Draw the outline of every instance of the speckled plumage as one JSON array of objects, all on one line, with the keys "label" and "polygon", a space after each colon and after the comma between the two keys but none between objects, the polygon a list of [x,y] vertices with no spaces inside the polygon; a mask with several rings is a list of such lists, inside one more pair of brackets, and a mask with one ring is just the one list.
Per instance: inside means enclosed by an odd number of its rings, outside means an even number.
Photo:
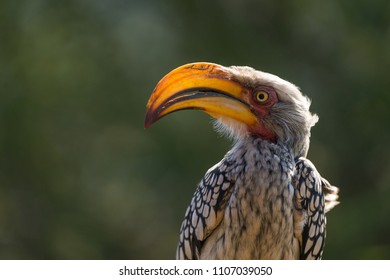
[{"label": "speckled plumage", "polygon": [[248,137],[241,140],[227,154],[222,161],[209,170],[199,185],[187,210],[181,227],[179,244],[177,250],[177,259],[321,259],[325,235],[325,200],[322,188],[323,180],[310,161],[304,158],[294,159],[292,151],[281,143],[274,143],[254,137]]},{"label": "speckled plumage", "polygon": [[324,214],[338,204],[338,188],[330,185],[317,171],[315,167],[306,157],[309,149],[311,128],[318,120],[318,116],[310,112],[310,100],[293,84],[274,75],[244,66],[234,66],[226,67],[211,63],[187,63],[171,71],[158,83],[147,105],[145,127],[149,126],[160,118],[170,113],[185,109],[198,109],[210,114],[215,120],[215,126],[218,131],[234,139],[234,145],[221,162],[217,164],[208,171],[200,183],[187,210],[181,227],[177,255],[177,259],[321,259],[325,240],[326,219]]}]

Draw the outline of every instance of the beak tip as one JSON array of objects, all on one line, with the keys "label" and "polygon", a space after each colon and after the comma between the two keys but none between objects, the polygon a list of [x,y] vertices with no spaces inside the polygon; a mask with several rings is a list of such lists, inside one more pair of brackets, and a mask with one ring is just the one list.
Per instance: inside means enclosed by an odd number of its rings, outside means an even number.
[{"label": "beak tip", "polygon": [[157,121],[158,117],[157,119],[154,113],[153,115],[153,111],[148,110],[145,117],[144,126],[145,129],[149,128],[153,123]]}]

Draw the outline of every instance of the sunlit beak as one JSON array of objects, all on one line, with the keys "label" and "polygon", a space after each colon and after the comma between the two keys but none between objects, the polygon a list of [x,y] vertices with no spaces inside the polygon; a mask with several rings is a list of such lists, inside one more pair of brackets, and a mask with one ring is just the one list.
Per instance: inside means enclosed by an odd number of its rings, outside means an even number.
[{"label": "sunlit beak", "polygon": [[191,63],[177,68],[169,73],[158,83],[147,104],[147,109],[145,123],[146,128],[167,114],[180,110],[189,109],[196,109],[201,110],[216,118],[230,118],[251,126],[257,122],[256,117],[245,100],[248,90],[239,83],[231,79],[231,75],[228,68],[216,64],[208,63]]}]

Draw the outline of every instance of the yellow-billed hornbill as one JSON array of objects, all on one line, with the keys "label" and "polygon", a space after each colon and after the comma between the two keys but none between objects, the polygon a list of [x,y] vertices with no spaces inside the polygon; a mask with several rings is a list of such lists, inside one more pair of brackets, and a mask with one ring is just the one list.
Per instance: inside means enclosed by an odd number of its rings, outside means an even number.
[{"label": "yellow-billed hornbill", "polygon": [[183,109],[200,109],[215,118],[218,130],[226,132],[235,139],[233,147],[218,164],[209,169],[199,185],[185,214],[181,228],[176,258],[181,259],[320,259],[323,251],[326,222],[325,213],[338,203],[338,188],[330,185],[317,171],[315,167],[306,157],[309,146],[310,130],[319,118],[309,111],[310,102],[296,86],[276,76],[247,67],[232,66],[228,67],[210,63],[192,63],[180,67],[167,74],[157,85],[147,104],[145,127],[149,126],[165,115]]}]

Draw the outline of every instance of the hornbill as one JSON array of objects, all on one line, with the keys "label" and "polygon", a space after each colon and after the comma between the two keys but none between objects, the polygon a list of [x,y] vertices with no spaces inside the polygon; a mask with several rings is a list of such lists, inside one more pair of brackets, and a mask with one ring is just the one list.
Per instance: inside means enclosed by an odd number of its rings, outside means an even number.
[{"label": "hornbill", "polygon": [[325,213],[338,204],[338,188],[329,184],[318,172],[313,164],[306,158],[309,146],[310,129],[318,121],[318,117],[309,111],[310,101],[296,86],[274,75],[248,67],[236,66],[225,67],[217,64],[201,62],[183,65],[170,72],[158,83],[147,104],[145,123],[146,128],[167,114],[184,109],[197,109],[206,112],[216,120],[216,128],[234,139],[234,146],[219,163],[209,169],[199,184],[187,209],[180,231],[180,235],[176,255],[176,259],[321,259],[324,248],[326,220]]}]

